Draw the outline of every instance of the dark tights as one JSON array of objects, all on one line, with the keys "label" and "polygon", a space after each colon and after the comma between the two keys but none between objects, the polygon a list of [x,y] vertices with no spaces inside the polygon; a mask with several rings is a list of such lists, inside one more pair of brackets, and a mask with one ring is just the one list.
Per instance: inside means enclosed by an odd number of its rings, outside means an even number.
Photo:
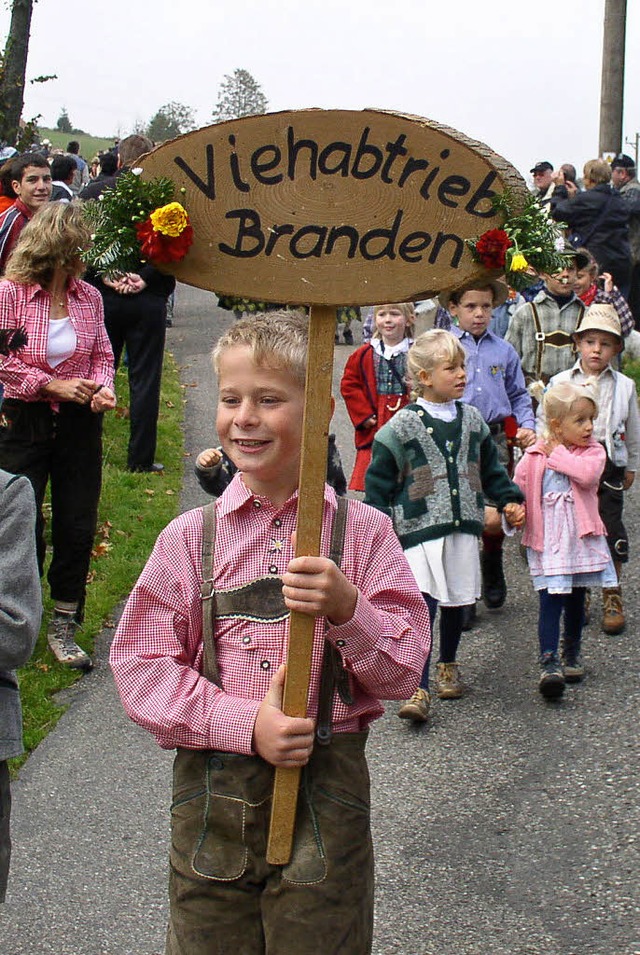
[{"label": "dark tights", "polygon": [[[459,643],[461,638],[464,609],[463,605],[454,607],[440,607],[440,650],[439,661],[448,663],[455,662]],[[429,612],[432,629],[436,614],[438,603],[430,594],[423,594]],[[422,689],[428,690],[429,682],[429,673],[431,657],[431,651],[424,666],[420,685]]]},{"label": "dark tights", "polygon": [[538,629],[541,655],[548,652],[557,653],[560,639],[560,619],[564,609],[564,635],[565,647],[574,650],[579,650],[584,619],[585,587],[574,587],[570,594],[550,594],[546,589],[539,591],[539,599],[540,603]]}]

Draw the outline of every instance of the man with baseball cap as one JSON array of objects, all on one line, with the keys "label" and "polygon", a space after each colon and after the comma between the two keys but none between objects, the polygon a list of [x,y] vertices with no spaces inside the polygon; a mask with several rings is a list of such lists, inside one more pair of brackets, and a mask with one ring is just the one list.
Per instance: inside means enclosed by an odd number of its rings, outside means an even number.
[{"label": "man with baseball cap", "polygon": [[631,268],[630,291],[628,300],[635,319],[636,328],[640,328],[640,183],[637,177],[636,163],[631,157],[625,154],[618,154],[611,163],[612,184],[626,202],[630,204],[629,237],[631,256]]},{"label": "man with baseball cap", "polygon": [[550,207],[559,200],[568,198],[568,192],[565,186],[557,181],[557,177],[553,176],[553,165],[548,161],[540,161],[535,164],[530,171],[533,177],[534,187],[534,193],[542,206]]}]

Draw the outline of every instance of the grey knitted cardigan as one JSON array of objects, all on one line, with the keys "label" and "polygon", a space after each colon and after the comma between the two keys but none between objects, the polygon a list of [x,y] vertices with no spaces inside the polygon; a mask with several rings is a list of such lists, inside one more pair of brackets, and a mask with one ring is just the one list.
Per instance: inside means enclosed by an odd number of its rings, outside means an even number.
[{"label": "grey knitted cardigan", "polygon": [[365,501],[390,515],[404,550],[423,542],[459,532],[480,536],[483,530],[485,498],[489,498],[501,509],[509,502],[523,502],[523,496],[499,461],[496,447],[488,427],[476,408],[456,401],[457,417],[449,423],[432,417],[418,404],[410,404],[400,411],[376,434],[365,482]]}]

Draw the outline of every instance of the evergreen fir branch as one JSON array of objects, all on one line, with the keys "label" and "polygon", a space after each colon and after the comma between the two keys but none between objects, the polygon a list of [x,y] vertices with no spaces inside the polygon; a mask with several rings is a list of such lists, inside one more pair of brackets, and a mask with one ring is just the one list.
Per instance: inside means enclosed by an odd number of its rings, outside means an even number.
[{"label": "evergreen fir branch", "polygon": [[[556,274],[566,266],[568,251],[564,251],[564,243],[560,225],[551,220],[535,195],[529,194],[523,199],[508,189],[492,198],[492,205],[503,219],[502,230],[511,242],[506,252],[504,266],[506,281],[517,290],[522,290],[537,280],[537,275],[532,275],[521,269],[512,269],[511,264],[517,255],[524,256],[528,265],[537,273]],[[472,240],[468,243],[476,261],[482,261],[478,254],[476,247],[478,240]]]},{"label": "evergreen fir branch", "polygon": [[140,248],[135,227],[137,223],[146,221],[153,211],[171,201],[174,194],[174,183],[165,176],[145,181],[140,175],[130,171],[119,176],[114,187],[105,191],[99,199],[86,202],[83,211],[92,234],[92,245],[84,254],[83,258],[87,265],[99,274],[113,274],[117,272],[135,271],[141,264]]}]

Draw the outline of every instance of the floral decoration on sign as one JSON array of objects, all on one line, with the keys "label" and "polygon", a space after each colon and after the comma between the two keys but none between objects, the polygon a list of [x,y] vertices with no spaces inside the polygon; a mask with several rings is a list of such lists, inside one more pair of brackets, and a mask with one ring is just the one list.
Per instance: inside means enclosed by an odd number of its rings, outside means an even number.
[{"label": "floral decoration on sign", "polygon": [[524,203],[517,202],[509,190],[502,194],[495,196],[492,201],[495,210],[505,218],[502,227],[488,230],[476,239],[468,241],[474,259],[488,270],[504,273],[507,284],[519,291],[538,280],[538,273],[555,274],[564,268],[567,262],[565,246],[563,237],[558,227],[533,195],[529,195]]},{"label": "floral decoration on sign", "polygon": [[92,245],[82,256],[87,265],[100,274],[134,271],[139,267],[141,260],[160,265],[180,261],[185,257],[193,241],[193,231],[187,211],[174,199],[175,185],[166,177],[145,180],[141,177],[142,169],[136,168],[119,176],[114,187],[105,191],[99,199],[87,201],[84,205],[84,212],[92,233]]},{"label": "floral decoration on sign", "polygon": [[157,209],[142,223],[137,223],[136,230],[142,254],[146,258],[157,263],[168,263],[178,261],[184,258],[193,241],[193,231],[186,211],[180,203],[174,201]]}]

